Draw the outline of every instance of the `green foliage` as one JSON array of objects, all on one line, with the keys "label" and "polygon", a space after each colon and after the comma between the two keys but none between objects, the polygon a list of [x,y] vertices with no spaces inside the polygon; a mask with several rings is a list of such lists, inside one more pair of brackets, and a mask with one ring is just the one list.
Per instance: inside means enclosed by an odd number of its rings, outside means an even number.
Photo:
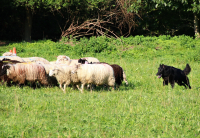
[{"label": "green foliage", "polygon": [[200,45],[200,40],[195,40],[191,37],[185,35],[172,37],[162,35],[164,36],[155,37],[133,36],[126,38],[122,37],[119,39],[111,39],[103,36],[99,37],[91,37],[90,39],[84,38],[77,40],[66,39],[61,42],[53,42],[49,40],[36,41],[31,43],[22,42],[20,43],[10,43],[6,51],[6,46],[0,50],[2,54],[12,48],[13,47],[17,47],[17,55],[22,57],[26,57],[41,56],[49,60],[55,60],[57,55],[67,55],[72,58],[79,58],[85,56],[85,55],[96,56],[99,54],[109,57],[109,55],[113,55],[109,58],[113,58],[113,56],[127,58],[142,59],[147,58],[151,59],[161,57],[166,57],[170,56],[175,57],[179,57],[181,60],[181,57],[188,57],[189,60],[199,62],[200,56],[199,57]]},{"label": "green foliage", "polygon": [[14,2],[13,0],[13,5],[19,6],[23,6],[31,8],[31,9],[45,7],[43,8],[48,8],[61,9],[61,7],[67,7],[71,5],[71,3],[67,0],[55,0],[57,1],[51,0],[28,0],[30,1],[24,0],[15,0]]},{"label": "green foliage", "polygon": [[66,8],[70,6],[79,6],[84,5],[88,7],[88,9],[91,9],[98,8],[98,5],[102,3],[107,4],[105,3],[110,3],[110,1],[100,0],[83,0],[85,1],[81,0],[55,0],[57,1],[53,0],[28,0],[30,1],[24,0],[16,0],[12,2],[13,5],[18,6],[23,6],[28,7],[32,9],[37,8],[46,8],[59,10],[63,8]]},{"label": "green foliage", "polygon": [[199,13],[200,11],[200,5],[199,7],[200,2],[197,0],[176,0],[178,1],[171,0],[165,1],[167,0],[153,0],[156,5],[155,7],[158,8],[162,8],[169,7],[173,10],[181,9],[183,11],[192,11],[194,13]]},{"label": "green foliage", "polygon": [[115,51],[116,49],[116,47],[111,44],[111,39],[104,36],[100,36],[102,37],[91,37],[90,39],[84,38],[80,39],[80,43],[77,43],[74,48],[74,50],[75,50],[77,54],[84,54],[88,52],[91,53],[97,53],[106,52],[107,54],[111,54],[110,53]]}]

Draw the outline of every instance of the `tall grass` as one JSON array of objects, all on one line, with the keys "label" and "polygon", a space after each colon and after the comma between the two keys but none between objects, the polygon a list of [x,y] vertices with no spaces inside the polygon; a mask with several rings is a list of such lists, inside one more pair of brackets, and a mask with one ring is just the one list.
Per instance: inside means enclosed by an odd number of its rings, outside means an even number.
[{"label": "tall grass", "polygon": [[[200,79],[198,54],[196,58],[194,54],[199,51],[199,40],[190,40],[190,38],[184,36],[179,38],[173,37],[148,38],[142,37],[122,38],[123,46],[114,39],[111,44],[116,46],[116,51],[112,51],[110,55],[105,52],[97,53],[86,53],[82,56],[88,56],[95,55],[101,61],[105,61],[109,63],[114,63],[122,66],[126,73],[129,84],[127,87],[124,82],[120,88],[114,91],[108,91],[100,88],[91,92],[86,90],[82,95],[79,91],[68,88],[68,92],[65,94],[57,87],[32,89],[27,86],[22,89],[15,86],[10,87],[0,86],[0,137],[200,137],[200,94],[199,77]],[[188,62],[192,69],[191,73],[188,75],[192,89],[190,90],[175,84],[174,90],[169,86],[162,86],[162,79],[157,79],[156,73],[160,63],[171,65],[183,70]],[[36,42],[32,47],[30,42],[25,45],[31,45],[26,48],[22,43],[14,43],[7,46],[8,49],[14,46],[24,51],[18,53],[18,55],[23,57],[28,56],[36,56],[34,53],[49,60],[55,60],[58,54],[67,55],[73,58],[80,58],[73,50],[59,50],[59,48],[51,53],[50,48],[54,49],[61,44],[48,41],[48,45],[46,42]],[[189,41],[187,45],[195,45],[187,47],[185,39]],[[43,46],[43,51],[37,48]],[[138,42],[132,42],[135,38]],[[31,49],[36,52],[31,53]],[[156,50],[157,46],[161,49]]]}]

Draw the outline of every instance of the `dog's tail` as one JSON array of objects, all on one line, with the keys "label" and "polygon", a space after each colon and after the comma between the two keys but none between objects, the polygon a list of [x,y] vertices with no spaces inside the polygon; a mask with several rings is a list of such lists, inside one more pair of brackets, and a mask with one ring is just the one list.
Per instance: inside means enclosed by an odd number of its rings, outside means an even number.
[{"label": "dog's tail", "polygon": [[190,68],[189,64],[187,64],[185,69],[183,70],[186,75],[187,75],[191,72],[191,68]]}]

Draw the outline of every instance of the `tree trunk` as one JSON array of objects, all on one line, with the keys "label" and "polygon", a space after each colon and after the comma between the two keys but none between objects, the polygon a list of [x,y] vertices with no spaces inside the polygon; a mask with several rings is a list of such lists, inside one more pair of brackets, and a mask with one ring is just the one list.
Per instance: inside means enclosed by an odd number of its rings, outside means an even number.
[{"label": "tree trunk", "polygon": [[199,27],[199,21],[197,20],[199,20],[196,13],[194,13],[194,26],[195,38],[200,38]]},{"label": "tree trunk", "polygon": [[28,42],[32,41],[31,40],[31,36],[32,22],[32,13],[30,8],[26,7],[26,14],[25,25],[25,29],[24,40]]}]

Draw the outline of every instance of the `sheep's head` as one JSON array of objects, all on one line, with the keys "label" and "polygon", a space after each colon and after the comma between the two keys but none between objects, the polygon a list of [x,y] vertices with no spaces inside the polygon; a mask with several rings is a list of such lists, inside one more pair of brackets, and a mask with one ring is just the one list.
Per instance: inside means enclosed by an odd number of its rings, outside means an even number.
[{"label": "sheep's head", "polygon": [[1,75],[2,75],[6,74],[7,76],[11,75],[12,72],[11,67],[13,65],[8,64],[6,66],[5,64],[2,68]]},{"label": "sheep's head", "polygon": [[88,61],[84,58],[80,58],[78,61],[78,63],[84,64],[88,64]]},{"label": "sheep's head", "polygon": [[64,55],[61,55],[57,57],[56,65],[57,64],[70,64],[71,61],[69,57]]},{"label": "sheep's head", "polygon": [[49,76],[54,76],[58,74],[59,69],[55,68],[56,69],[50,69],[49,74]]},{"label": "sheep's head", "polygon": [[66,57],[66,60],[69,61],[70,61],[70,59],[67,55]]}]

